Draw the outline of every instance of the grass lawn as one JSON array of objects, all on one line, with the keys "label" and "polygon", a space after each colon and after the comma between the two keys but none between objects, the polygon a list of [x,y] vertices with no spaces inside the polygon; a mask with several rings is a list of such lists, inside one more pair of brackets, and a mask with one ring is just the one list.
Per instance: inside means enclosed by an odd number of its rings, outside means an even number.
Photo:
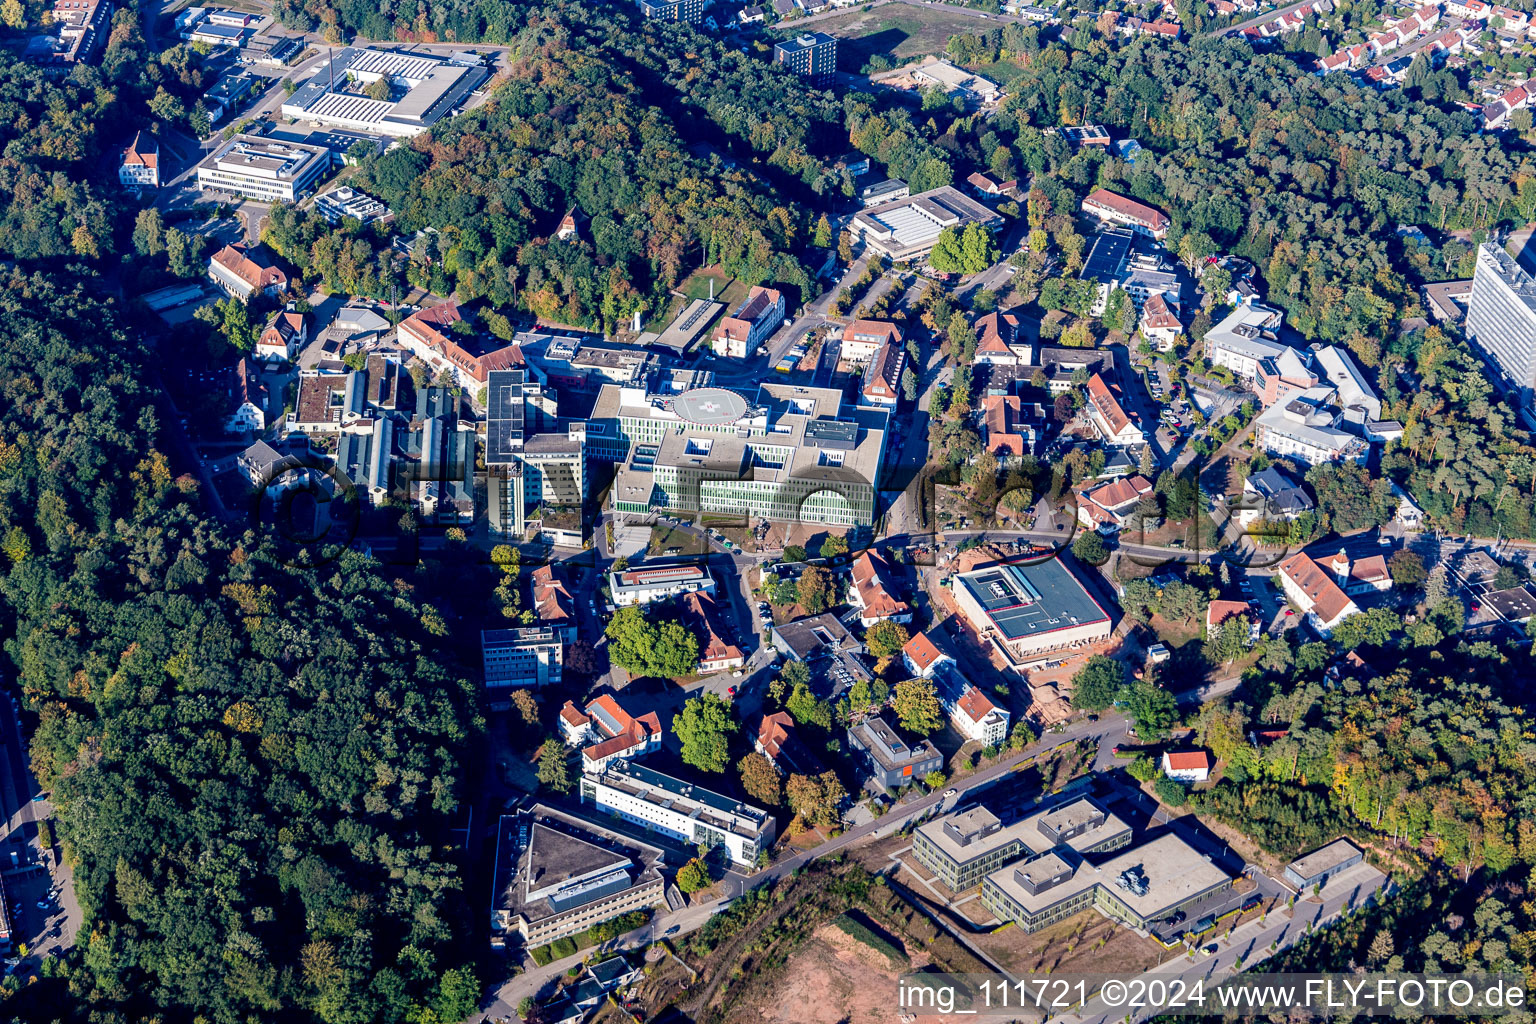
[{"label": "grass lawn", "polygon": [[746,298],[749,287],[727,275],[718,267],[706,267],[696,271],[683,281],[678,290],[683,293],[687,300],[706,299],[710,298],[710,281],[714,282],[714,300],[724,303],[729,311]]},{"label": "grass lawn", "polygon": [[[839,64],[846,69],[859,69],[872,55],[881,54],[901,58],[942,53],[951,35],[966,33],[978,33],[994,26],[976,17],[954,13],[937,8],[923,8],[891,4],[868,11],[856,11],[815,23],[815,29],[848,41],[846,46],[839,46]],[[774,33],[780,39],[796,35],[800,30],[794,21],[789,21]]]},{"label": "grass lawn", "polygon": [[981,76],[1000,85],[1006,86],[1011,82],[1024,74],[1025,68],[1016,61],[1010,58],[1001,60],[997,62],[968,65],[968,69]]}]

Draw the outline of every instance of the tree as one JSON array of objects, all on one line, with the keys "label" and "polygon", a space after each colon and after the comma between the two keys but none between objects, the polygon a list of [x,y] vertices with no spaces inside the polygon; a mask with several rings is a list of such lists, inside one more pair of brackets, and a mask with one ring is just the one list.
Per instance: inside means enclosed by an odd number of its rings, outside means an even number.
[{"label": "tree", "polygon": [[1120,703],[1127,715],[1133,720],[1137,737],[1147,742],[1156,742],[1165,737],[1177,719],[1177,704],[1172,694],[1148,679],[1138,679],[1131,682],[1121,693]]},{"label": "tree", "polygon": [[545,741],[540,749],[537,772],[538,781],[544,788],[557,793],[568,793],[572,787],[568,769],[566,748],[558,741],[552,738]]},{"label": "tree", "polygon": [[1183,784],[1165,775],[1157,779],[1154,785],[1154,790],[1159,800],[1171,807],[1179,807],[1185,805],[1188,801],[1188,791]]},{"label": "tree", "polygon": [[929,679],[913,678],[896,683],[893,707],[903,728],[917,735],[926,736],[938,731],[943,725],[943,710],[933,683]]},{"label": "tree", "polygon": [[212,120],[207,109],[199,99],[194,105],[188,116],[188,123],[191,130],[199,139],[208,135],[212,128]]},{"label": "tree", "polygon": [[850,547],[845,537],[830,533],[823,541],[819,550],[820,556],[828,559],[848,553]]},{"label": "tree", "polygon": [[785,708],[799,724],[817,726],[823,729],[830,729],[832,720],[831,711],[827,704],[816,697],[807,684],[801,683],[794,686],[785,704]]},{"label": "tree", "polygon": [[755,802],[772,807],[781,803],[781,777],[778,769],[762,754],[753,752],[744,756],[737,765],[743,789]]},{"label": "tree", "polygon": [[517,713],[521,726],[537,726],[539,721],[537,704],[531,692],[525,688],[519,688],[512,691],[510,699],[513,708]]},{"label": "tree", "polygon": [[364,93],[371,99],[378,101],[384,101],[390,99],[391,89],[389,81],[386,77],[381,77],[368,84]]},{"label": "tree", "polygon": [[684,762],[703,771],[719,773],[725,770],[729,762],[729,737],[738,727],[727,702],[715,694],[707,691],[686,701],[681,711],[675,716],[673,728],[681,744],[681,757]]},{"label": "tree", "polygon": [[1080,532],[1073,542],[1072,547],[1073,554],[1081,561],[1096,566],[1104,564],[1108,559],[1109,553],[1099,533],[1095,530],[1085,530]]},{"label": "tree", "polygon": [[866,646],[870,654],[877,659],[894,656],[904,648],[910,638],[908,631],[903,625],[887,619],[883,619],[870,626],[865,635]]},{"label": "tree", "polygon": [[650,622],[641,607],[629,606],[618,610],[603,631],[609,640],[609,659],[634,673],[672,678],[691,672],[698,665],[698,639],[686,628],[676,621]]},{"label": "tree", "polygon": [[138,212],[136,218],[132,241],[135,250],[140,256],[153,258],[166,250],[164,223],[160,212],[157,207],[148,207]]},{"label": "tree", "polygon": [[906,401],[913,402],[918,398],[919,380],[916,374],[910,365],[904,368],[902,376],[902,383],[903,395]]},{"label": "tree", "polygon": [[680,891],[687,895],[707,888],[711,883],[708,871],[702,861],[695,857],[686,862],[678,871],[676,877],[676,883]]},{"label": "tree", "polygon": [[799,602],[809,613],[814,615],[826,610],[832,603],[834,592],[834,580],[832,575],[827,569],[816,566],[809,566],[801,573],[797,585]]},{"label": "tree", "polygon": [[19,29],[25,25],[25,15],[24,10],[19,0],[3,0],[0,4],[0,19],[8,28]]},{"label": "tree", "polygon": [[832,238],[830,225],[824,212],[819,218],[814,229],[812,243],[814,247],[824,249],[831,245]]},{"label": "tree", "polygon": [[1092,712],[1104,711],[1115,702],[1126,683],[1125,669],[1121,661],[1102,655],[1093,655],[1073,677],[1072,706],[1077,709]]},{"label": "tree", "polygon": [[998,248],[989,230],[978,223],[973,223],[960,230],[952,226],[942,230],[929,257],[929,264],[936,270],[947,273],[974,274],[986,269],[995,263],[998,257]]},{"label": "tree", "polygon": [[840,820],[840,808],[849,796],[835,774],[829,771],[817,776],[791,774],[785,786],[786,799],[794,813],[810,824],[826,827],[836,826]]},{"label": "tree", "polygon": [[804,547],[797,545],[787,545],[784,550],[784,561],[788,563],[796,563],[806,561],[808,554]]}]

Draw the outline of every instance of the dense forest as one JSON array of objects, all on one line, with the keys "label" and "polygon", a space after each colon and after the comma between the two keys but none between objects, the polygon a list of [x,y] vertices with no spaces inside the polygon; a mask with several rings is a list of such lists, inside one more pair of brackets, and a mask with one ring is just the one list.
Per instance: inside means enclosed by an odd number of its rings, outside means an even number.
[{"label": "dense forest", "polygon": [[0,515],[4,648],[37,726],[32,748],[33,769],[57,808],[57,839],[76,866],[77,895],[87,916],[85,954],[62,968],[72,994],[96,1013],[194,1010],[221,1022],[280,1012],[289,1018],[340,1021],[458,1019],[474,1007],[479,985],[464,963],[465,904],[457,865],[443,844],[450,815],[460,815],[461,753],[478,728],[471,686],[446,672],[436,638],[445,631],[435,612],[413,601],[409,581],[387,581],[360,555],[319,570],[290,569],[255,536],[234,537],[195,511],[196,481],[174,475],[157,447],[158,421],[132,334],[111,306],[49,280],[16,276],[0,294]]},{"label": "dense forest", "polygon": [[[1530,643],[1456,639],[1441,644],[1442,632],[1455,632],[1461,604],[1442,598],[1405,630],[1391,613],[1372,612],[1349,619],[1334,640],[1354,648],[1353,660],[1336,659],[1327,643],[1310,643],[1294,649],[1277,639],[1266,639],[1258,666],[1248,670],[1237,693],[1203,708],[1195,725],[1201,742],[1224,762],[1223,779],[1196,801],[1202,810],[1236,825],[1271,852],[1293,857],[1347,830],[1387,851],[1401,865],[1413,867],[1439,862],[1465,871],[1482,864],[1500,872],[1517,863],[1536,864],[1536,749],[1526,724],[1531,657]],[[1442,581],[1426,585],[1426,600],[1432,602]]]}]

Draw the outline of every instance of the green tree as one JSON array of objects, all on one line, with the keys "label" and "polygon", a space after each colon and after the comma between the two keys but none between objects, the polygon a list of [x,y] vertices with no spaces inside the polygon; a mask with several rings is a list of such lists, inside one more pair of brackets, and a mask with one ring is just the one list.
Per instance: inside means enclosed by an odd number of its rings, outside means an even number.
[{"label": "green tree", "polygon": [[1161,776],[1154,785],[1154,790],[1159,800],[1171,807],[1179,807],[1184,805],[1188,802],[1189,796],[1188,791],[1184,785],[1177,781],[1166,776]]},{"label": "green tree", "polygon": [[706,691],[686,701],[674,720],[673,729],[681,744],[681,757],[684,762],[704,771],[719,773],[724,771],[729,763],[729,737],[739,726],[732,715],[729,704],[715,694]]},{"label": "green tree", "polygon": [[830,533],[822,542],[819,551],[821,557],[830,559],[839,555],[848,554],[849,546],[845,537]]},{"label": "green tree", "polygon": [[1126,683],[1126,674],[1124,666],[1120,661],[1103,655],[1093,655],[1073,677],[1072,706],[1080,710],[1095,712],[1107,709],[1115,702]]},{"label": "green tree", "polygon": [[794,687],[785,703],[785,708],[799,724],[817,726],[823,729],[830,729],[832,718],[831,711],[827,704],[816,697],[807,684],[801,682]]},{"label": "green tree", "polygon": [[1100,534],[1095,530],[1085,530],[1079,532],[1072,545],[1073,554],[1080,560],[1088,564],[1096,566],[1104,564],[1109,559],[1109,553]]},{"label": "green tree", "polygon": [[814,229],[812,244],[817,248],[824,249],[830,246],[832,239],[831,228],[824,212],[819,218]]},{"label": "green tree", "polygon": [[894,694],[893,707],[903,728],[919,736],[927,736],[942,728],[944,719],[942,706],[937,696],[934,685],[929,679],[913,678],[897,682]]},{"label": "green tree", "polygon": [[825,827],[835,827],[841,820],[840,809],[849,796],[835,774],[829,771],[817,776],[790,774],[785,789],[787,802],[793,811],[804,820],[813,825]]},{"label": "green tree", "polygon": [[865,643],[870,655],[878,659],[894,656],[904,648],[910,638],[908,631],[903,625],[887,619],[883,619],[870,626],[865,635]]},{"label": "green tree", "polygon": [[140,256],[153,258],[166,250],[164,222],[157,207],[148,207],[138,212],[136,217],[132,241],[135,250]]},{"label": "green tree", "polygon": [[641,608],[631,606],[618,609],[604,631],[609,641],[609,657],[612,662],[634,673],[672,678],[690,673],[698,665],[698,639],[680,623],[673,621],[650,622]]},{"label": "green tree", "polygon": [[540,748],[537,772],[537,778],[542,787],[556,793],[568,793],[572,787],[568,769],[566,748],[557,740],[552,738],[545,741]]},{"label": "green tree", "polygon": [[678,871],[676,875],[676,883],[680,891],[686,894],[691,894],[706,888],[712,883],[706,866],[696,857],[686,862]]},{"label": "green tree", "polygon": [[25,25],[25,16],[24,9],[18,0],[3,0],[0,4],[0,19],[8,28],[19,29]]},{"label": "green tree", "polygon": [[1137,679],[1128,684],[1121,693],[1120,702],[1123,709],[1133,722],[1138,737],[1145,742],[1155,742],[1165,738],[1177,720],[1177,704],[1172,694],[1148,679]]}]

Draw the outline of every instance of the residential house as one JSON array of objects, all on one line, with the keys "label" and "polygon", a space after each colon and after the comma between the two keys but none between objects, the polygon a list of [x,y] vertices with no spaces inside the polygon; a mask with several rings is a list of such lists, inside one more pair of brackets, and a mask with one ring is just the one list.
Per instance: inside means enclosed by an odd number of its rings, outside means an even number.
[{"label": "residential house", "polygon": [[1304,552],[1298,552],[1280,564],[1278,574],[1285,596],[1302,611],[1307,621],[1319,635],[1327,637],[1341,621],[1362,611],[1337,583],[1332,575]]},{"label": "residential house", "polygon": [[942,768],[943,756],[926,738],[911,744],[903,738],[882,715],[869,715],[850,726],[847,735],[851,748],[863,755],[871,782],[880,788],[895,789],[920,781],[927,775]]},{"label": "residential house", "polygon": [[738,13],[738,22],[743,25],[756,24],[763,24],[767,18],[763,7],[754,5],[741,9]]},{"label": "residential house", "polygon": [[1423,522],[1424,514],[1422,510],[1404,490],[1394,482],[1391,486],[1393,496],[1398,499],[1398,506],[1394,516],[1394,520],[1409,530],[1417,531]]},{"label": "residential house", "polygon": [[725,639],[727,633],[720,620],[713,597],[706,593],[690,592],[682,596],[681,602],[685,618],[699,639],[699,671],[704,673],[721,671],[741,667],[745,662],[745,655],[741,649]]},{"label": "residential house", "polygon": [[1349,558],[1345,550],[1341,549],[1337,554],[1323,563],[1333,574],[1337,583],[1350,596],[1391,590],[1393,584],[1384,556],[1373,555],[1353,560]]},{"label": "residential house", "polygon": [[1247,623],[1247,638],[1245,642],[1249,647],[1257,641],[1260,632],[1257,620],[1252,614],[1252,607],[1247,601],[1218,600],[1210,601],[1207,608],[1206,629],[1207,637],[1211,636],[1228,621],[1239,620]]},{"label": "residential house", "polygon": [[270,362],[292,361],[308,340],[306,316],[291,306],[287,309],[274,313],[259,336],[254,347],[254,355],[257,359]]},{"label": "residential house", "polygon": [[998,198],[1003,196],[1017,188],[1018,183],[1016,179],[1011,179],[1004,181],[999,181],[986,174],[977,172],[969,175],[967,179],[967,183],[978,198]]},{"label": "residential house", "polygon": [[574,600],[557,565],[550,564],[541,566],[533,572],[531,578],[535,615],[540,625],[564,633],[567,643],[574,643],[577,638],[577,627]]},{"label": "residential house", "polygon": [[1139,326],[1140,333],[1161,352],[1167,352],[1171,350],[1184,330],[1182,323],[1163,294],[1151,295],[1143,304]]},{"label": "residential house", "polygon": [[840,350],[841,358],[853,363],[863,363],[868,361],[886,345],[902,346],[904,338],[900,328],[895,324],[887,321],[867,320],[854,320],[843,329]]},{"label": "residential house", "polygon": [[1234,516],[1240,525],[1246,527],[1259,520],[1292,520],[1303,513],[1314,510],[1314,503],[1304,490],[1273,466],[1251,475],[1245,480],[1241,504]]},{"label": "residential house", "polygon": [[580,237],[579,211],[573,207],[564,214],[556,229],[555,236],[557,240],[564,241]]},{"label": "residential house", "polygon": [[867,365],[858,403],[862,406],[893,409],[898,405],[902,395],[902,377],[906,359],[906,349],[901,342],[893,340],[886,342]]},{"label": "residential house", "polygon": [[558,723],[562,736],[567,746],[583,746],[583,773],[598,773],[615,761],[642,756],[660,749],[664,738],[664,731],[657,713],[653,711],[637,715],[624,708],[614,696],[603,694],[587,704],[584,711],[578,710],[573,702],[567,700],[561,710]]},{"label": "residential house", "polygon": [[1028,363],[1031,356],[1031,347],[1027,340],[1021,340],[1018,336],[1020,321],[1016,315],[996,312],[978,318],[973,326],[978,338],[973,361],[977,364],[1004,365],[1019,365]]},{"label": "residential house", "polygon": [[260,377],[260,372],[255,362],[248,358],[243,358],[235,365],[233,387],[233,409],[225,418],[224,429],[230,433],[255,432],[264,431],[267,423],[266,412],[268,392]]},{"label": "residential house", "polygon": [[784,320],[786,312],[784,298],[780,291],[762,286],[754,286],[740,306],[729,316],[722,318],[715,331],[713,345],[716,355],[732,358],[746,358],[756,352],[758,348]]},{"label": "residential house", "polygon": [[1163,753],[1161,766],[1164,774],[1178,781],[1194,783],[1206,782],[1209,778],[1211,767],[1209,755],[1203,751],[1168,751]]},{"label": "residential house", "polygon": [[1145,443],[1147,435],[1120,403],[1119,389],[1106,383],[1100,374],[1095,373],[1089,380],[1087,388],[1087,412],[1089,420],[1103,441],[1110,446],[1127,446]]},{"label": "residential house", "polygon": [[306,460],[291,452],[281,451],[259,439],[237,456],[236,465],[241,474],[256,488],[272,495],[307,486],[311,477],[309,466]]},{"label": "residential house", "polygon": [[1000,463],[1006,464],[1009,460],[1032,454],[1043,433],[1044,427],[1044,408],[1037,403],[1024,404],[1018,396],[989,394],[982,398],[980,430],[983,448],[998,458]]},{"label": "residential house", "polygon": [[887,561],[875,549],[866,549],[854,561],[851,568],[852,585],[848,594],[848,601],[858,611],[860,624],[867,628],[884,619],[900,623],[912,621],[912,607],[893,596],[893,586]]},{"label": "residential house", "polygon": [[249,249],[244,245],[232,243],[225,246],[209,258],[208,277],[228,295],[247,302],[255,295],[276,295],[288,286],[286,275],[261,249]]},{"label": "residential house", "polygon": [[826,771],[825,765],[805,745],[798,737],[796,721],[786,712],[780,711],[763,716],[754,744],[755,749],[786,775],[819,775]]},{"label": "residential house", "polygon": [[126,149],[122,152],[118,174],[120,183],[126,185],[158,188],[161,183],[158,144],[154,136],[140,130]]},{"label": "residential house", "polygon": [[1153,484],[1139,474],[1100,483],[1086,483],[1078,485],[1077,518],[1081,525],[1104,534],[1114,534],[1124,527],[1142,500],[1153,493]]},{"label": "residential house", "polygon": [[955,659],[936,642],[931,633],[919,633],[913,636],[904,647],[902,653],[903,663],[907,671],[917,678],[932,679],[938,674],[947,670],[955,664]]}]

